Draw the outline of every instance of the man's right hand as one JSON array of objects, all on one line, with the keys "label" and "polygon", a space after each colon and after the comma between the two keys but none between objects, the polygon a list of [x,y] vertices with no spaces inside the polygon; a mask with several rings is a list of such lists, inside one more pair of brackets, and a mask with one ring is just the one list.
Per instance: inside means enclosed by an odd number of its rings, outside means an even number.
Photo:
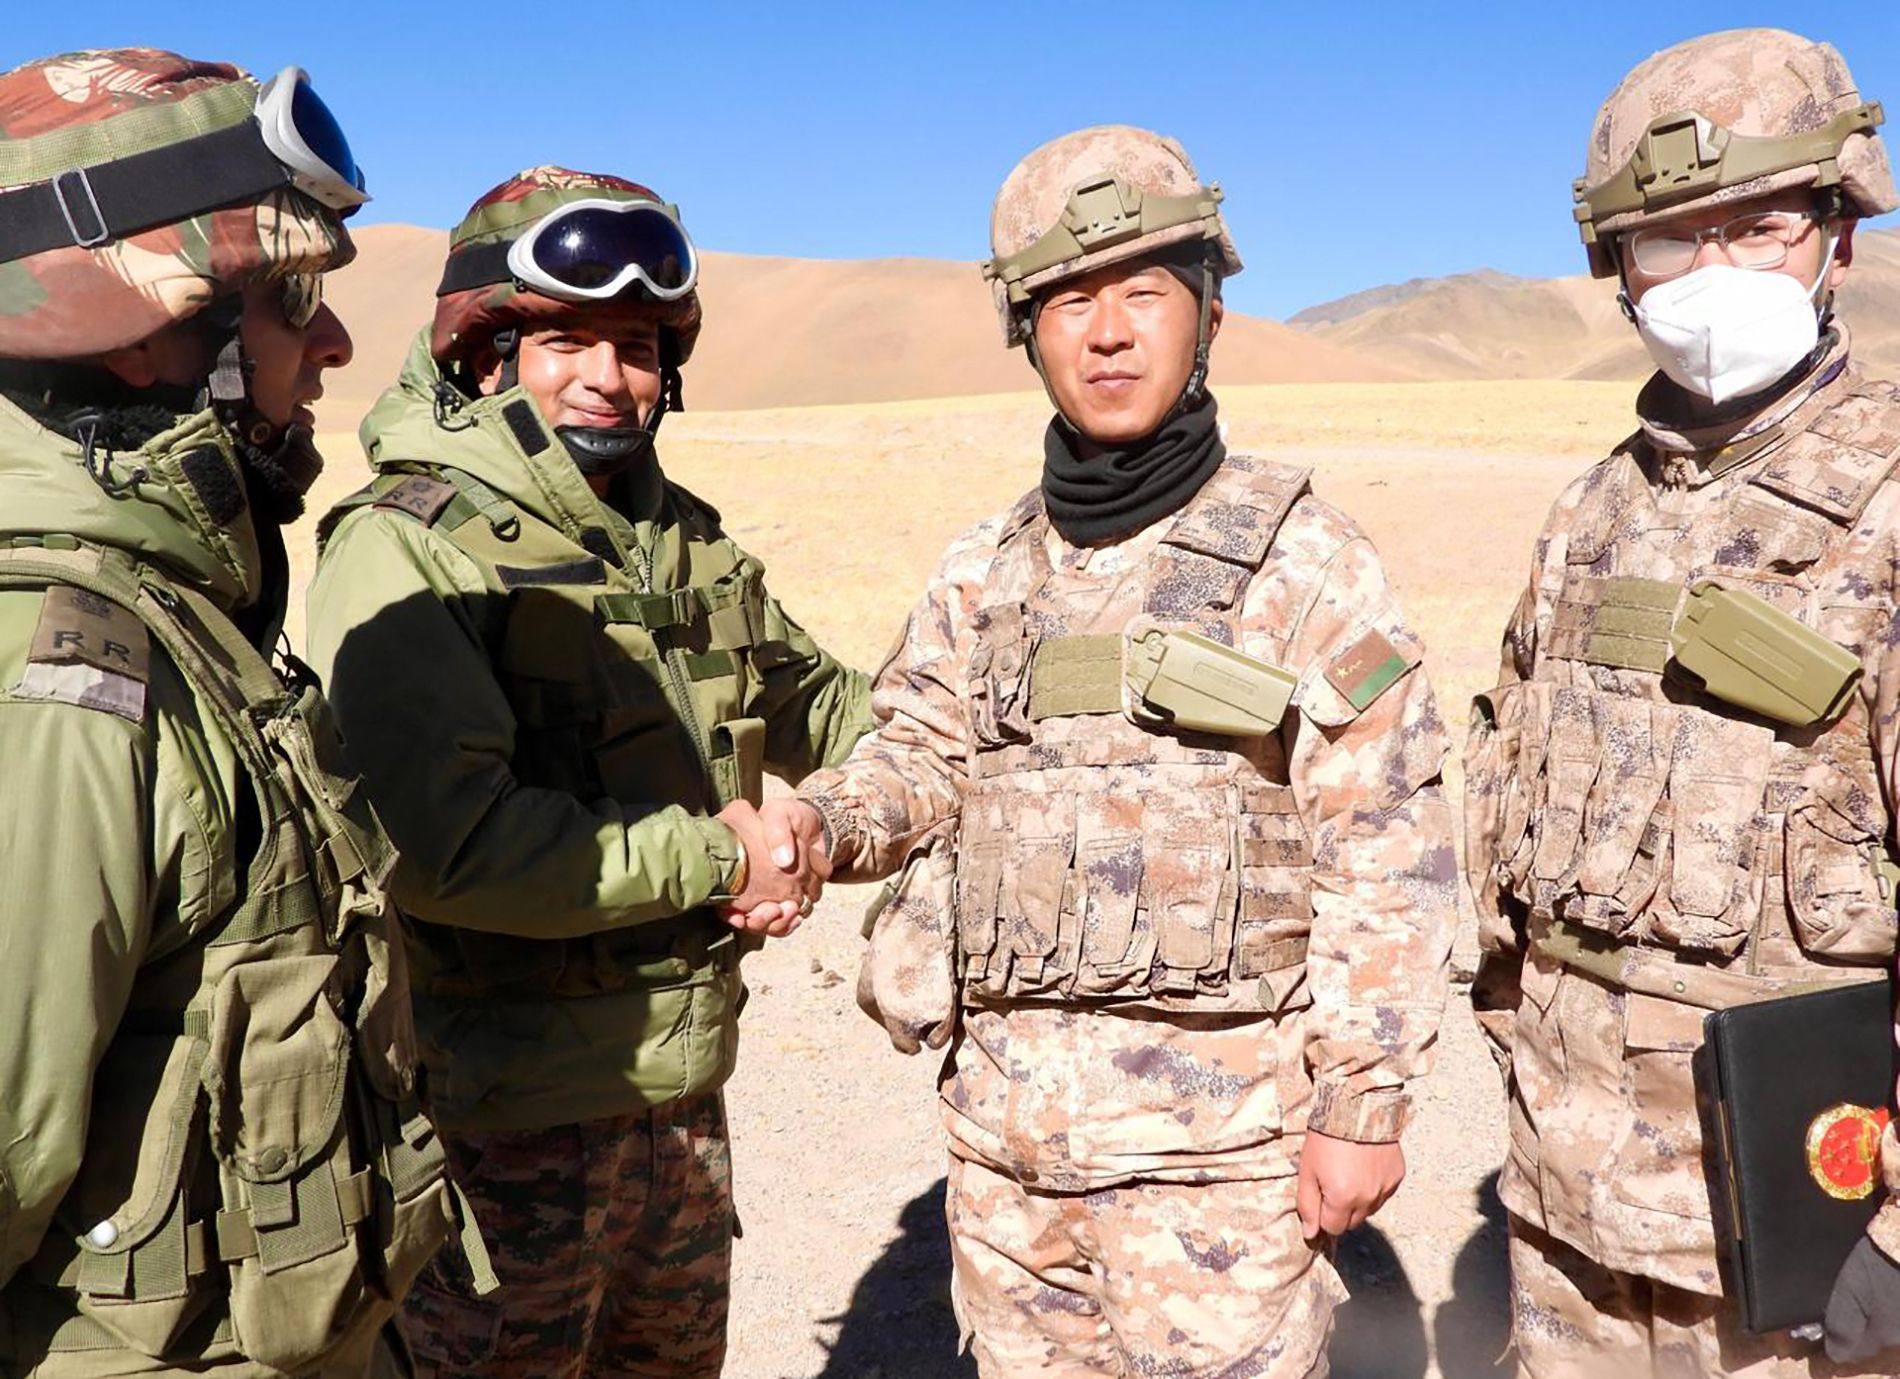
[{"label": "man's right hand", "polygon": [[747,860],[743,888],[726,903],[724,914],[732,927],[779,938],[792,932],[817,898],[830,874],[830,864],[822,843],[822,828],[811,808],[796,801],[772,801],[761,811],[744,801],[735,801],[715,816],[735,832]]}]

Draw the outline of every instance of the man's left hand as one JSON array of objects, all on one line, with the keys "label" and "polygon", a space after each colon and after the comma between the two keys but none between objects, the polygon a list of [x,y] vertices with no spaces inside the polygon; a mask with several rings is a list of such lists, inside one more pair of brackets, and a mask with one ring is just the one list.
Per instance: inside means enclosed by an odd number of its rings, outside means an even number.
[{"label": "man's left hand", "polygon": [[1365,1221],[1385,1203],[1402,1183],[1407,1166],[1399,1143],[1358,1143],[1308,1131],[1301,1153],[1297,1189],[1297,1208],[1304,1234],[1310,1242],[1323,1234],[1339,1236]]}]

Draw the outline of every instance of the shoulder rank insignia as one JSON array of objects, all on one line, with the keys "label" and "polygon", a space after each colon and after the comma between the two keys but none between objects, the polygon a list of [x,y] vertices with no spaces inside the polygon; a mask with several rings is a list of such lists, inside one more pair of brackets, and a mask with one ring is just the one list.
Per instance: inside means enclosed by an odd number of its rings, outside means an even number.
[{"label": "shoulder rank insignia", "polygon": [[25,670],[11,692],[17,698],[67,703],[108,712],[138,723],[144,716],[149,669],[150,641],[148,629],[131,611],[101,596],[72,586],[56,585],[47,589]]},{"label": "shoulder rank insignia", "polygon": [[1842,1200],[1863,1200],[1875,1190],[1879,1180],[1879,1145],[1890,1116],[1885,1108],[1871,1109],[1849,1103],[1837,1103],[1817,1115],[1809,1126],[1806,1139],[1806,1158],[1811,1177],[1828,1196]]},{"label": "shoulder rank insignia", "polygon": [[1331,663],[1325,671],[1327,681],[1357,710],[1364,711],[1414,664],[1377,630],[1370,630]]},{"label": "shoulder rank insignia", "polygon": [[404,478],[376,499],[372,507],[402,512],[430,527],[436,522],[456,495],[456,489],[451,483],[421,475],[411,475]]}]

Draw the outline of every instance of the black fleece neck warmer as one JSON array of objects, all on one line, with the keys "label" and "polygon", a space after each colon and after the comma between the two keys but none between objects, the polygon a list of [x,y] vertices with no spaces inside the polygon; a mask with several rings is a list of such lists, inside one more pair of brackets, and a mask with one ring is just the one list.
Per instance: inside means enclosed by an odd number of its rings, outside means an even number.
[{"label": "black fleece neck warmer", "polygon": [[1045,460],[1041,486],[1048,518],[1065,541],[1077,546],[1103,545],[1127,536],[1183,508],[1219,466],[1226,454],[1217,423],[1217,405],[1212,395],[1204,392],[1199,402],[1182,410],[1150,435],[1123,447],[1096,448],[1087,456],[1080,453],[1083,442],[1058,416],[1045,432]]}]

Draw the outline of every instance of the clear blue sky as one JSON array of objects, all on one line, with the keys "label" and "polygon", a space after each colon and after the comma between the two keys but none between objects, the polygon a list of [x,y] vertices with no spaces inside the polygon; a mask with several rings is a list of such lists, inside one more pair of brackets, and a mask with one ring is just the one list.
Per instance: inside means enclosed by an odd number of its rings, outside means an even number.
[{"label": "clear blue sky", "polygon": [[1375,284],[1487,266],[1535,276],[1581,270],[1568,199],[1595,107],[1629,65],[1701,28],[1778,23],[1833,41],[1845,53],[1867,95],[1883,98],[1900,126],[1900,16],[1891,0],[1838,5],[1633,3],[1603,0],[1587,5],[1236,3],[1112,0],[1063,3],[739,3],[735,0],[609,0],[605,3],[216,3],[187,7],[181,0],[6,0],[0,66],[72,47],[144,43],[237,61],[263,73],[300,62],[344,119],[377,198],[362,218],[449,226],[481,190],[522,165],[551,161],[637,177],[678,201],[697,240],[714,249],[821,257],[985,257],[989,199],[1014,161],[1035,144],[1078,125],[1115,120],[1148,125],[1182,139],[1207,177],[1221,181],[1247,271],[1228,291],[1238,309],[1274,316]]}]

